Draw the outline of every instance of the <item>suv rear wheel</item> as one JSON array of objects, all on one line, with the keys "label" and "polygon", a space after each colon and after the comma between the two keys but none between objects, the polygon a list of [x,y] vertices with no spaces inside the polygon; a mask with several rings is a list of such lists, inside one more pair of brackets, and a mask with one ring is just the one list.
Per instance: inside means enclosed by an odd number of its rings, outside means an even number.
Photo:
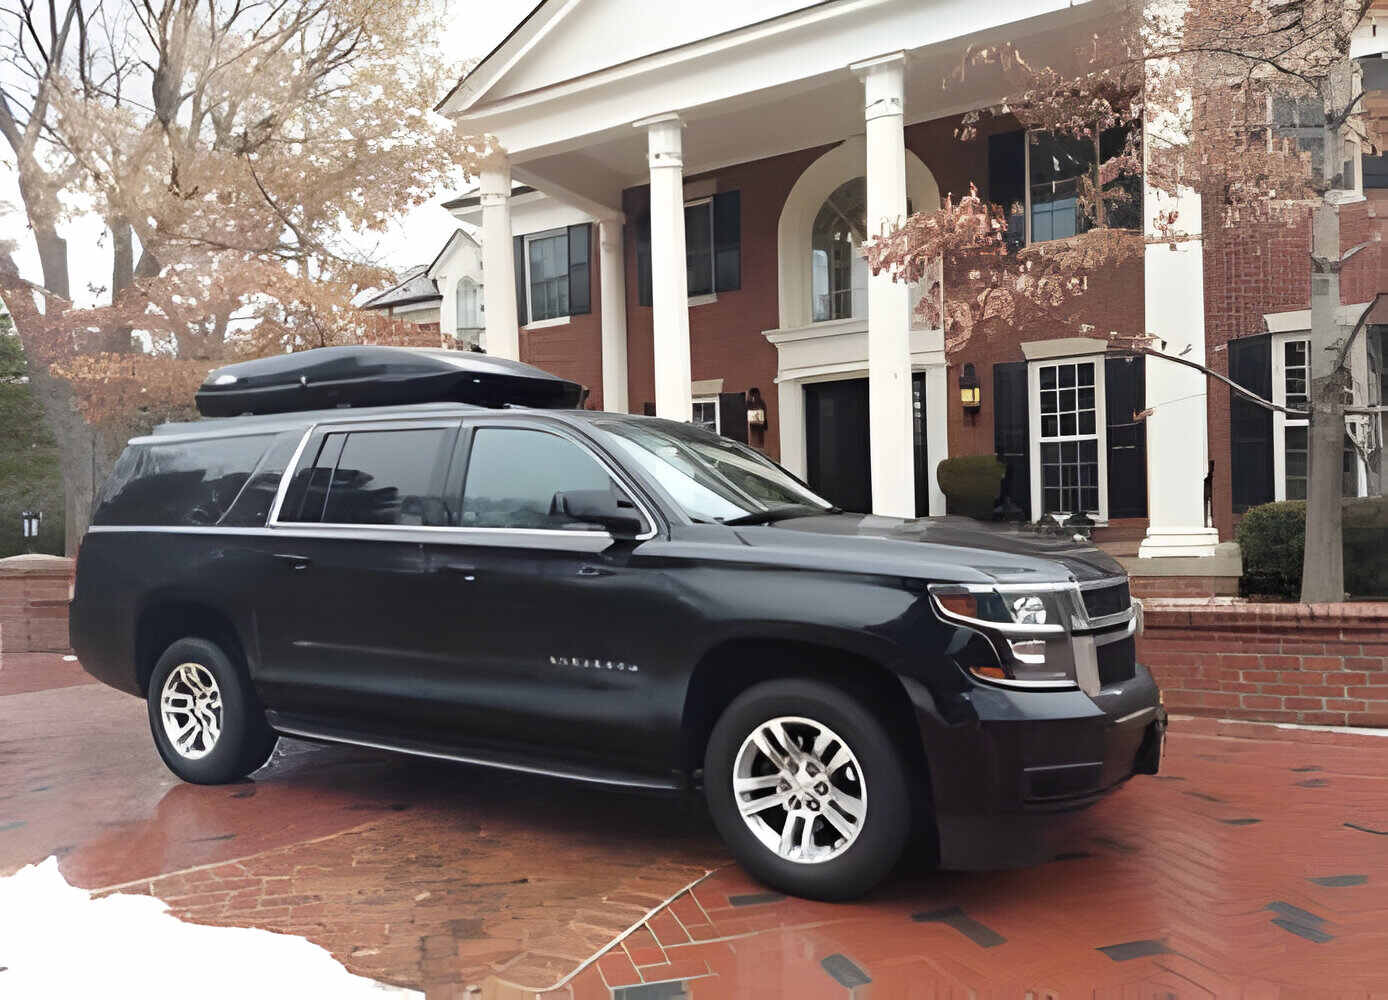
[{"label": "suv rear wheel", "polygon": [[705,793],[714,822],[740,864],[768,885],[796,895],[827,900],[857,897],[872,888],[898,861],[911,830],[911,801],[906,766],[890,735],[868,707],[843,690],[821,681],[789,678],[755,685],[733,701],[715,724],[705,755]]},{"label": "suv rear wheel", "polygon": [[148,685],[147,705],[154,740],[161,757],[172,772],[185,781],[202,784],[218,784],[237,780],[255,771],[267,761],[278,739],[267,723],[262,709],[243,671],[224,648],[211,640],[189,637],[173,642],[158,659]]}]

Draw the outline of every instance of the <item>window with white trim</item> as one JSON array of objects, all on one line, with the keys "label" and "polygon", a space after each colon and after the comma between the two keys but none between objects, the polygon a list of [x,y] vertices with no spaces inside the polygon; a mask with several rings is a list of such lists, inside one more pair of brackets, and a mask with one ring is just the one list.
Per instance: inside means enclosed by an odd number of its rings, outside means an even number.
[{"label": "window with white trim", "polygon": [[1032,488],[1033,508],[1045,515],[1066,516],[1080,512],[1104,522],[1108,517],[1106,441],[1104,399],[1104,370],[1102,358],[1040,359],[1029,364]]},{"label": "window with white trim", "polygon": [[531,323],[569,316],[569,279],[568,234],[566,229],[559,229],[525,236],[527,279],[527,314]]},{"label": "window with white trim", "polygon": [[692,410],[691,423],[717,433],[721,432],[719,423],[718,400],[716,396],[694,398],[692,402]]},{"label": "window with white trim", "polygon": [[486,325],[483,316],[483,288],[468,277],[459,278],[455,292],[456,311],[455,326],[456,330],[481,329]]},{"label": "window with white trim", "polygon": [[[1309,471],[1309,423],[1305,417],[1273,411],[1273,430],[1274,500],[1306,500]],[[1308,408],[1310,373],[1309,339],[1302,333],[1275,335],[1272,340],[1272,373],[1273,403],[1303,412]],[[1356,449],[1347,433],[1342,464],[1342,496],[1352,497],[1366,494],[1367,481]],[[1347,393],[1346,402],[1353,403],[1353,392]]]}]

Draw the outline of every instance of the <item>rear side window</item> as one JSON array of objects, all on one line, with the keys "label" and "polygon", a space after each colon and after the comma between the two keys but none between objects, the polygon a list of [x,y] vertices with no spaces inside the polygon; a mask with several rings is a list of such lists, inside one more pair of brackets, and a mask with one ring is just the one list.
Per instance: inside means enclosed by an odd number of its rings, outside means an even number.
[{"label": "rear side window", "polygon": [[94,525],[216,526],[236,498],[273,440],[274,435],[256,435],[128,446],[107,483],[92,521]]},{"label": "rear side window", "polygon": [[301,429],[280,434],[274,444],[267,450],[250,478],[220,523],[224,526],[246,526],[263,527],[266,523],[283,475],[302,437]]},{"label": "rear side window", "polygon": [[575,527],[564,518],[550,513],[555,493],[562,491],[610,489],[616,491],[620,501],[626,498],[604,467],[583,448],[558,435],[536,430],[508,428],[481,428],[475,432],[470,450],[463,498],[461,526],[473,527],[561,529]]},{"label": "rear side window", "polygon": [[355,431],[325,435],[311,464],[301,468],[280,520],[332,524],[445,526],[449,523],[449,513],[441,495],[454,431],[441,428]]}]

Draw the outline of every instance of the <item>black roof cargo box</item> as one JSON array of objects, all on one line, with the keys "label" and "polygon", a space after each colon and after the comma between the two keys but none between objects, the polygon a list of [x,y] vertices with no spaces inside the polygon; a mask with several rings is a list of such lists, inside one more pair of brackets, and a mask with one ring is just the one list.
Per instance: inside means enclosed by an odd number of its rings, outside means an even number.
[{"label": "black roof cargo box", "polygon": [[540,408],[578,408],[583,398],[582,386],[526,364],[477,353],[439,349],[376,346],[347,346],[319,348],[232,364],[212,371],[195,396],[198,412],[207,417],[279,413],[347,406],[375,406],[450,401],[493,407],[511,404]]}]

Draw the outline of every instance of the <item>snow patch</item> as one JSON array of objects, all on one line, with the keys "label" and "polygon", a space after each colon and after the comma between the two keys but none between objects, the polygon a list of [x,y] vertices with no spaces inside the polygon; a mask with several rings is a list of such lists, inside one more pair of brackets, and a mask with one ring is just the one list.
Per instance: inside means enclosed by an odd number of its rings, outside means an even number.
[{"label": "snow patch", "polygon": [[139,997],[143,1000],[223,1000],[301,1000],[305,997],[331,997],[337,1000],[422,999],[423,993],[379,983],[350,973],[326,950],[301,937],[250,928],[204,926],[179,921],[157,897],[118,893],[94,900],[90,892],[68,884],[60,872],[55,856],[0,879],[0,998]]}]

